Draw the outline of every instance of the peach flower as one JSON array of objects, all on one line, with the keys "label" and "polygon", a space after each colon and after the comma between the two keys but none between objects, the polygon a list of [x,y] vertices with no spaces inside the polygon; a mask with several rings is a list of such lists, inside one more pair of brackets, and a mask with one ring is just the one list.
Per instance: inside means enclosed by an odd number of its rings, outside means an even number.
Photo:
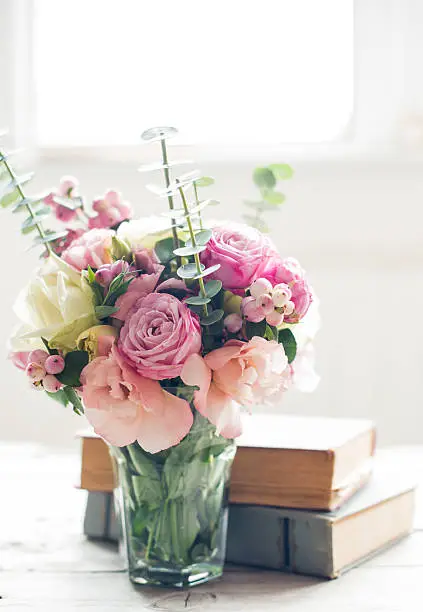
[{"label": "peach flower", "polygon": [[111,444],[117,446],[125,446],[137,441],[145,451],[155,453],[175,445],[189,432],[193,422],[193,416],[188,402],[165,391],[158,382],[145,378],[137,373],[122,360],[115,345],[108,356],[97,357],[84,368],[81,374],[81,394],[85,409],[85,415],[96,432]]},{"label": "peach flower", "polygon": [[212,351],[203,358],[197,354],[191,355],[186,362],[181,373],[182,380],[188,385],[196,385],[200,389],[194,393],[194,404],[198,411],[215,425],[220,434],[230,439],[241,434],[240,406],[251,407],[255,404],[264,404],[279,398],[279,392],[285,388],[290,378],[290,372],[286,355],[281,344],[256,336],[247,343],[232,339],[223,347]]}]

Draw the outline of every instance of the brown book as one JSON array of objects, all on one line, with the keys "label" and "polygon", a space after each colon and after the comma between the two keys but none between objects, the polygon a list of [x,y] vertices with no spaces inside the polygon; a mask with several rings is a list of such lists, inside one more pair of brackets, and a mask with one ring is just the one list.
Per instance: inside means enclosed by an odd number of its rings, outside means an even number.
[{"label": "brown book", "polygon": [[[342,505],[369,477],[375,446],[375,429],[373,423],[367,420],[317,417],[304,417],[263,414],[244,418],[244,432],[237,442],[238,448],[231,475],[230,502],[236,503],[321,510],[332,510]],[[113,490],[113,471],[106,444],[92,432],[83,432],[80,436],[82,440],[82,463],[80,487],[86,490],[107,492]]]}]

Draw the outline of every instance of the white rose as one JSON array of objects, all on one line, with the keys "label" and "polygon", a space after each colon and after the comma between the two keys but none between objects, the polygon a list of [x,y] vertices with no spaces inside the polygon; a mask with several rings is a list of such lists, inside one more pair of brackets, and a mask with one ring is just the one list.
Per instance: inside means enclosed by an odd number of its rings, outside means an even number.
[{"label": "white rose", "polygon": [[117,233],[118,238],[127,242],[132,250],[140,247],[149,248],[153,248],[157,241],[172,235],[170,227],[170,220],[164,217],[152,216],[124,222],[119,226]]},{"label": "white rose", "polygon": [[11,339],[12,350],[31,350],[43,338],[47,339],[51,347],[66,350],[76,349],[76,339],[84,331],[99,322],[95,315],[93,293],[86,279],[77,271],[55,255],[50,255],[39,269],[28,285],[23,289],[14,305],[14,310],[22,324]]}]

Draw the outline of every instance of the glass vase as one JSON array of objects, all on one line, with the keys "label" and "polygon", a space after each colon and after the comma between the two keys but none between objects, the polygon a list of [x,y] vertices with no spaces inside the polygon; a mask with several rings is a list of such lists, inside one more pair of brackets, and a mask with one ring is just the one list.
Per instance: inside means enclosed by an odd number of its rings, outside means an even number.
[{"label": "glass vase", "polygon": [[206,582],[222,575],[225,556],[227,523],[228,489],[231,465],[236,451],[235,443],[216,434],[215,428],[197,412],[190,433],[178,445],[156,454],[147,453],[136,443],[121,448],[110,447],[115,467],[118,485],[115,491],[115,499],[122,526],[123,542],[127,553],[129,577],[133,583],[184,588]]}]

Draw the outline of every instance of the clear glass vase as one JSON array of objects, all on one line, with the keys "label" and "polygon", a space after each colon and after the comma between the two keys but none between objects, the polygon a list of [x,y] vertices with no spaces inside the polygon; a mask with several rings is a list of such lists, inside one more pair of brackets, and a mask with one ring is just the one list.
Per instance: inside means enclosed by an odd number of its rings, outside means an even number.
[{"label": "clear glass vase", "polygon": [[193,427],[187,436],[176,446],[156,454],[147,453],[136,443],[122,448],[110,447],[116,470],[118,486],[115,492],[118,513],[121,520],[124,543],[127,552],[129,576],[134,583],[185,588],[205,582],[222,575],[225,557],[227,520],[228,490],[231,465],[236,451],[235,443],[216,434],[215,428],[205,419],[196,413]]}]

